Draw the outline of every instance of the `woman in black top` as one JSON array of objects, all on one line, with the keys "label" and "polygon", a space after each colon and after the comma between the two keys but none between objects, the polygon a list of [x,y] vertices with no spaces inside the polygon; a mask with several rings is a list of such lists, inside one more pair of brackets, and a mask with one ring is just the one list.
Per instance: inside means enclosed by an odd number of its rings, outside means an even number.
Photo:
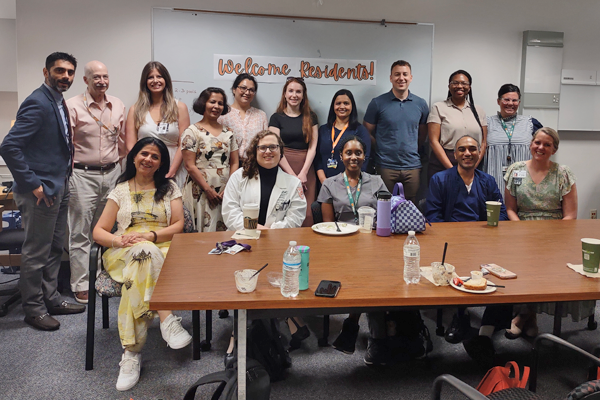
[{"label": "woman in black top", "polygon": [[276,113],[271,116],[269,130],[279,135],[285,144],[285,157],[281,158],[280,166],[286,172],[300,179],[304,187],[308,207],[305,220],[302,226],[312,226],[313,220],[310,205],[316,200],[316,176],[313,166],[313,162],[316,152],[318,137],[318,122],[316,114],[310,108],[306,86],[302,78],[288,78],[283,88],[282,96]]}]

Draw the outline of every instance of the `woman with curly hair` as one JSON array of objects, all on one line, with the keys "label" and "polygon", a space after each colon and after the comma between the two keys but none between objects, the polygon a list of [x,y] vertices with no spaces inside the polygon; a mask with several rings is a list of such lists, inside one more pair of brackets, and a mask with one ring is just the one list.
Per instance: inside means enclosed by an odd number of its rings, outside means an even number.
[{"label": "woman with curly hair", "polygon": [[249,146],[243,168],[233,173],[225,189],[222,208],[223,219],[229,230],[238,230],[243,229],[243,214],[242,207],[246,204],[259,204],[258,229],[295,228],[301,226],[306,214],[307,203],[304,194],[301,181],[296,177],[286,173],[278,166],[283,155],[284,147],[280,136],[270,131],[264,131],[257,134]]}]

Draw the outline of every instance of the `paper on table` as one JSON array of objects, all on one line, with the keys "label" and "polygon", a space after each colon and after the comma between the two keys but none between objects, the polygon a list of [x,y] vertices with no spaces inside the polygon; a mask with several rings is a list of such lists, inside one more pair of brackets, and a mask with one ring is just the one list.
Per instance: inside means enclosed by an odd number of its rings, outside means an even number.
[{"label": "paper on table", "polygon": [[581,264],[573,264],[567,263],[567,266],[573,270],[581,274],[582,275],[592,278],[600,278],[600,272],[596,273],[591,273],[583,271],[583,265]]},{"label": "paper on table", "polygon": [[260,230],[257,230],[257,236],[252,236],[246,235],[245,230],[243,229],[235,232],[231,238],[234,239],[254,239],[256,240],[260,238],[261,232]]}]

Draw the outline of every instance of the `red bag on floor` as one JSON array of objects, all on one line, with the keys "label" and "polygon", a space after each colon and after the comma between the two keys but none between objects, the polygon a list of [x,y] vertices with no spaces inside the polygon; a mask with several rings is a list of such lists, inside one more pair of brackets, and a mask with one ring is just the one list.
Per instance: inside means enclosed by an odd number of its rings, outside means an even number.
[{"label": "red bag on floor", "polygon": [[[504,367],[498,366],[493,368],[488,371],[476,389],[486,396],[504,389],[513,388],[525,388],[528,380],[530,368],[525,366],[523,370],[523,377],[520,379],[520,370],[518,364],[513,361],[507,363]],[[514,377],[510,377],[511,371],[512,369]]]}]

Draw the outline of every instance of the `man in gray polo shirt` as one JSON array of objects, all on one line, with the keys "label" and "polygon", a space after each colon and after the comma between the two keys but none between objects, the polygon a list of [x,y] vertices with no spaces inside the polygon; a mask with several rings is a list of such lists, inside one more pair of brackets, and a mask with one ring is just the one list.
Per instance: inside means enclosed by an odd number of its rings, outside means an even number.
[{"label": "man in gray polo shirt", "polygon": [[392,90],[375,98],[370,102],[364,117],[364,125],[369,132],[376,149],[374,157],[377,169],[389,191],[392,192],[396,182],[401,182],[404,187],[405,198],[414,202],[419,188],[421,164],[418,150],[420,145],[424,143],[427,136],[427,120],[429,109],[425,100],[411,93],[408,88],[412,80],[411,66],[408,62],[401,60],[392,63],[390,79]]}]

